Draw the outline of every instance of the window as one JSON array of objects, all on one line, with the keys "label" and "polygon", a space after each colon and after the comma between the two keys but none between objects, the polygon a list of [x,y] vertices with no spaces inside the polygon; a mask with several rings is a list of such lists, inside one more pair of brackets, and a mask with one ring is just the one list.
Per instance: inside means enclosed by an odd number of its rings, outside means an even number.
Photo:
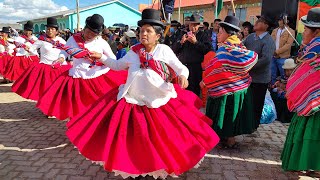
[{"label": "window", "polygon": [[255,24],[255,21],[256,17],[254,16],[250,16],[249,21],[251,24]]},{"label": "window", "polygon": [[[236,18],[237,16],[240,20],[240,21],[244,22],[242,21],[246,21],[247,12],[247,8],[236,8]],[[233,15],[233,11],[232,9],[228,9],[228,15]]]}]

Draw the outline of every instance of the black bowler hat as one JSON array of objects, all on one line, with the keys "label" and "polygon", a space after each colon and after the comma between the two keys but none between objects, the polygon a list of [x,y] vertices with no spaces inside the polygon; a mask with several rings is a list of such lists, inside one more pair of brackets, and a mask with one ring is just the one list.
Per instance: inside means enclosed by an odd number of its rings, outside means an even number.
[{"label": "black bowler hat", "polygon": [[57,19],[53,17],[49,17],[48,19],[47,17],[47,22],[46,26],[48,27],[52,27],[57,28],[59,27],[57,21]]},{"label": "black bowler hat", "polygon": [[220,22],[219,25],[223,27],[226,26],[231,28],[238,32],[238,31],[242,30],[239,27],[240,21],[237,17],[233,16],[226,16],[223,22]]},{"label": "black bowler hat", "polygon": [[103,31],[101,30],[103,30],[105,26],[104,25],[104,19],[101,15],[97,14],[93,14],[95,15],[89,16],[86,20],[86,27],[87,27],[92,31],[96,33],[99,33]]},{"label": "black bowler hat", "polygon": [[200,19],[200,15],[194,13],[194,14],[191,15],[189,21],[190,25],[191,23],[200,24],[201,23]]},{"label": "black bowler hat", "polygon": [[33,23],[31,21],[27,21],[27,22],[24,26],[24,30],[34,31],[33,30]]},{"label": "black bowler hat", "polygon": [[9,34],[10,32],[10,27],[3,27],[1,31],[0,32]]},{"label": "black bowler hat", "polygon": [[143,25],[147,24],[151,25],[155,25],[159,26],[164,27],[164,25],[162,21],[161,23],[160,11],[153,9],[146,9],[142,11],[142,20],[138,21],[138,26],[142,27]]},{"label": "black bowler hat", "polygon": [[174,27],[180,27],[182,25],[176,20],[172,20],[171,22],[171,26]]},{"label": "black bowler hat", "polygon": [[302,22],[305,26],[310,27],[320,28],[320,9],[319,7],[317,8],[313,8],[309,10],[307,15],[300,18]]},{"label": "black bowler hat", "polygon": [[260,18],[264,20],[265,20],[265,21],[268,25],[269,26],[273,26],[274,24],[272,20],[272,19],[267,16],[263,15],[260,16],[261,15],[256,16],[259,20]]}]

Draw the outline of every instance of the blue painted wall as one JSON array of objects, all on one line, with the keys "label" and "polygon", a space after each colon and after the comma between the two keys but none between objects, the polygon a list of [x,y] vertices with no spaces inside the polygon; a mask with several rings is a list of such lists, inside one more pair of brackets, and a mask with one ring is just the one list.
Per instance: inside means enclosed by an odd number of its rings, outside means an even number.
[{"label": "blue painted wall", "polygon": [[[112,26],[113,24],[118,23],[128,24],[130,26],[137,26],[137,22],[142,19],[141,18],[141,14],[138,12],[134,11],[131,9],[118,2],[114,2],[114,3],[109,4],[95,8],[80,12],[80,27],[84,29],[85,23],[85,21],[88,16],[92,16],[94,14],[99,14],[103,16],[104,18],[104,23],[106,27]],[[57,18],[59,26],[59,29],[62,30],[68,28],[73,31],[73,29],[77,29],[77,16],[78,15],[74,14],[69,15],[69,16],[61,18]],[[46,20],[41,20],[37,21],[33,21],[34,25],[34,32],[38,32],[42,30],[45,30]]]},{"label": "blue painted wall", "polygon": [[[46,29],[45,24],[46,26],[47,22],[46,20],[41,20],[43,21],[33,21],[34,25],[34,32],[38,33],[36,32],[38,32]],[[65,18],[58,18],[57,20],[59,27],[60,30],[65,29],[69,27],[69,22],[67,21],[69,21],[68,17],[63,17]]]},{"label": "blue painted wall", "polygon": [[[104,23],[106,27],[111,26],[116,23],[120,23],[127,24],[130,26],[135,26],[137,25],[137,21],[141,20],[141,14],[132,10],[118,2],[114,2],[114,3],[109,4],[92,9],[85,11],[80,12],[80,27],[84,29],[85,23],[85,21],[88,16],[92,16],[94,14],[98,14],[102,15],[104,19]],[[69,28],[72,29],[76,29],[77,25],[77,14],[73,14],[69,16],[69,21],[70,23]]]}]

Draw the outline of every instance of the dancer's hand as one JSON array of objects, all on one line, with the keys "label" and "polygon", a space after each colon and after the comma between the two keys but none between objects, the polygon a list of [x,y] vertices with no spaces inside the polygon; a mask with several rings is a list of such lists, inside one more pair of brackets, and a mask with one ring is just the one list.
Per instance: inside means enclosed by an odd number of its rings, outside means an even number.
[{"label": "dancer's hand", "polygon": [[92,59],[97,59],[97,60],[101,59],[102,55],[103,54],[93,51],[89,53],[91,54],[88,56]]},{"label": "dancer's hand", "polygon": [[59,58],[53,62],[53,64],[60,63],[62,63],[66,60],[62,57]]},{"label": "dancer's hand", "polygon": [[205,88],[205,85],[203,81],[201,81],[200,84],[199,84],[201,89]]},{"label": "dancer's hand", "polygon": [[187,78],[185,76],[181,75],[178,77],[178,82],[182,89],[183,88],[184,89],[188,87],[189,84]]}]

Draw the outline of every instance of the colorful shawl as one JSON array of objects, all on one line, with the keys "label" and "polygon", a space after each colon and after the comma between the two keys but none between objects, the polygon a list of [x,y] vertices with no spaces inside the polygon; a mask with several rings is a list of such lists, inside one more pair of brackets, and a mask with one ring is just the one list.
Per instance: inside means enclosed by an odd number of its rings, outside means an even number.
[{"label": "colorful shawl", "polygon": [[298,56],[298,60],[299,62],[303,62],[304,61],[315,57],[320,51],[320,37],[317,37],[313,39],[309,42],[309,44],[307,45],[299,52]]},{"label": "colorful shawl", "polygon": [[316,58],[309,60],[304,61],[292,74],[288,80],[287,87],[287,103],[289,111],[297,112],[299,116],[309,116],[314,114],[320,110],[320,83],[319,79],[320,75],[320,58],[319,53]]},{"label": "colorful shawl", "polygon": [[36,43],[35,42],[33,39],[29,38],[25,35],[21,35],[21,37],[25,39],[26,41],[31,43],[32,44]]},{"label": "colorful shawl", "polygon": [[13,42],[16,47],[15,49],[18,48],[24,48],[24,50],[27,46],[23,43],[15,41]]},{"label": "colorful shawl", "polygon": [[84,49],[84,46],[82,42],[79,42],[78,44],[77,40],[79,40],[80,39],[76,37],[79,36],[80,33],[76,34],[75,33],[74,37],[80,48],[77,48],[66,46],[58,41],[55,41],[50,38],[49,38],[45,35],[39,37],[39,40],[47,42],[53,45],[54,47],[55,48],[60,49],[65,51],[70,55],[73,57],[78,58],[84,58],[89,57],[90,53],[87,49]]},{"label": "colorful shawl", "polygon": [[214,97],[218,97],[234,93],[241,90],[248,88],[252,80],[248,72],[257,62],[258,56],[254,51],[247,50],[245,47],[240,44],[234,44],[231,42],[240,42],[232,35],[225,43],[221,44],[218,50],[215,58],[210,61],[204,72],[204,77],[203,81],[205,85],[208,89],[208,95]]},{"label": "colorful shawl", "polygon": [[80,48],[70,47],[63,44],[58,41],[55,41],[49,38],[45,35],[44,36],[40,36],[39,39],[40,40],[47,42],[53,45],[55,48],[60,49],[65,51],[71,56],[77,58],[83,58],[87,59],[92,62],[89,67],[91,68],[92,67],[96,65],[99,66],[103,65],[102,63],[98,63],[95,59],[91,59],[90,56],[90,51],[84,47],[85,42],[81,33],[76,33],[78,34],[74,34],[73,36],[77,44]]},{"label": "colorful shawl", "polygon": [[177,77],[176,73],[175,72],[169,65],[164,62],[156,60],[154,60],[152,55],[145,51],[145,49],[144,45],[140,44],[139,44],[137,45],[136,45],[131,48],[135,53],[139,55],[141,65],[140,66],[140,67],[145,69],[149,68],[153,70],[157,73],[167,82],[171,82],[176,83]]}]

